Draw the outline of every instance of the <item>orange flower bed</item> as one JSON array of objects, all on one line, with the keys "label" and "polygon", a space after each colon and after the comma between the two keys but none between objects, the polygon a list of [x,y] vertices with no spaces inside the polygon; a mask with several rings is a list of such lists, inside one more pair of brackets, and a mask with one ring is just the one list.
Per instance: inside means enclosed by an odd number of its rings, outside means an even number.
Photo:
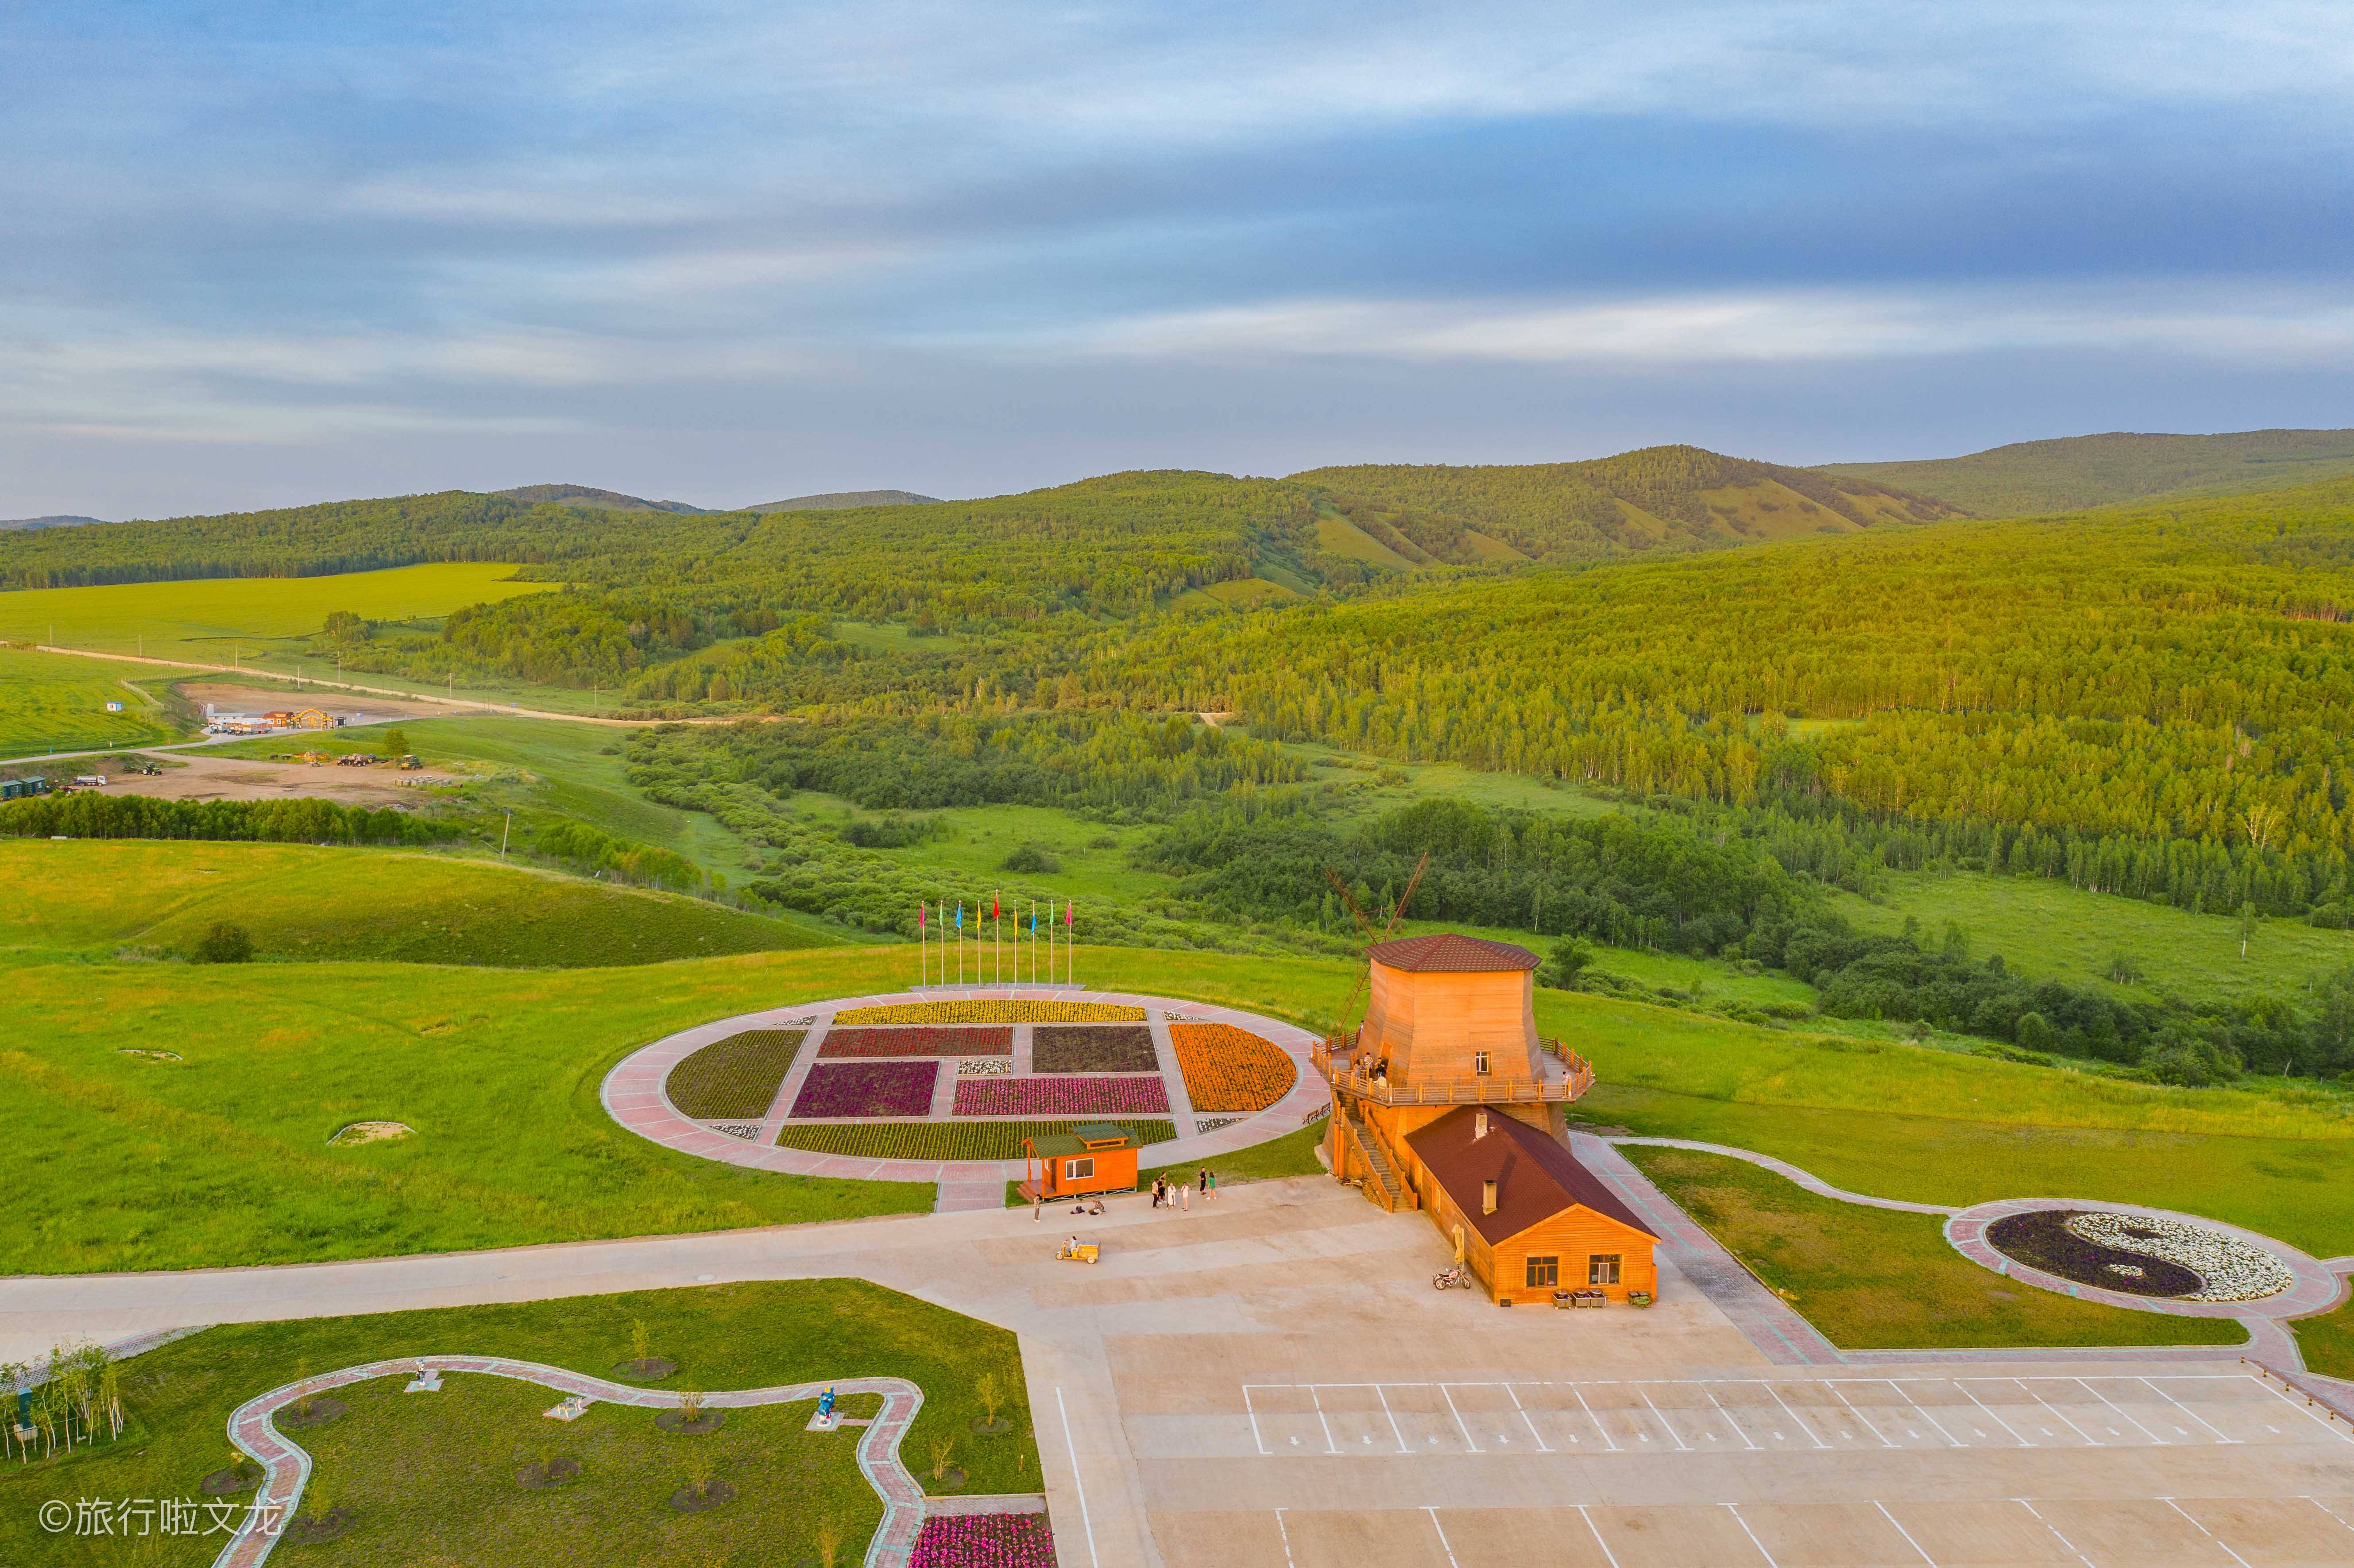
[{"label": "orange flower bed", "polygon": [[1272,1106],[1289,1091],[1297,1078],[1293,1061],[1283,1050],[1263,1038],[1229,1024],[1173,1022],[1169,1027],[1193,1108],[1200,1113],[1256,1112]]}]

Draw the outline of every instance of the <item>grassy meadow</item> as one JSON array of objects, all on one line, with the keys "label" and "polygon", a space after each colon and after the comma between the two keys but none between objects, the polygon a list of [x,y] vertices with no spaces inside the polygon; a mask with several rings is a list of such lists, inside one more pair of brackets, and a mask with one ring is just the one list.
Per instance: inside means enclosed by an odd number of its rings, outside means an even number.
[{"label": "grassy meadow", "polygon": [[[154,744],[179,738],[179,732],[154,688],[160,673],[151,666],[44,654],[0,646],[0,757]],[[106,712],[108,702],[122,703],[122,713]]]},{"label": "grassy meadow", "polygon": [[2122,1309],[2018,1285],[1964,1258],[1946,1242],[1938,1217],[1869,1208],[1824,1198],[1744,1160],[1680,1150],[1634,1146],[1624,1151],[1661,1188],[1840,1349],[2000,1348],[2245,1343],[2245,1332],[2235,1321]]},{"label": "grassy meadow", "polygon": [[[123,1396],[135,1426],[120,1441],[26,1467],[0,1466],[0,1561],[67,1564],[205,1564],[219,1551],[220,1537],[82,1538],[43,1534],[35,1520],[44,1500],[87,1497],[196,1498],[204,1477],[228,1466],[227,1417],[242,1401],[307,1374],[423,1353],[504,1354],[603,1377],[631,1354],[635,1325],[645,1325],[650,1352],[677,1364],[659,1387],[718,1391],[873,1375],[907,1377],[926,1396],[901,1452],[922,1478],[932,1442],[949,1441],[971,1492],[1037,1490],[1040,1474],[1018,1344],[1012,1333],[861,1280],[765,1282],[207,1329],[123,1364]],[[599,1404],[569,1425],[541,1417],[557,1396],[541,1385],[451,1372],[438,1396],[404,1396],[398,1376],[338,1390],[349,1411],[325,1425],[291,1434],[318,1465],[305,1503],[355,1510],[355,1529],[333,1544],[288,1547],[299,1559],[402,1567],[524,1556],[594,1568],[661,1562],[725,1566],[816,1559],[821,1520],[842,1522],[842,1563],[858,1562],[882,1509],[855,1464],[856,1432],[806,1434],[814,1402],[731,1411],[718,1433],[697,1436],[658,1433],[653,1413]],[[666,1503],[698,1457],[738,1494],[706,1513],[680,1514]],[[579,1478],[553,1491],[524,1491],[515,1473],[553,1456],[580,1462]],[[985,1413],[973,1387],[985,1375],[1003,1393],[1005,1433],[978,1436],[970,1426]]]},{"label": "grassy meadow", "polygon": [[518,866],[427,853],[345,847],[194,842],[0,840],[0,882],[18,895],[0,906],[0,948],[153,948],[186,954],[216,921],[246,928],[260,959],[389,961],[522,967],[636,964],[812,946],[820,939],[800,927],[695,898],[620,887]]}]

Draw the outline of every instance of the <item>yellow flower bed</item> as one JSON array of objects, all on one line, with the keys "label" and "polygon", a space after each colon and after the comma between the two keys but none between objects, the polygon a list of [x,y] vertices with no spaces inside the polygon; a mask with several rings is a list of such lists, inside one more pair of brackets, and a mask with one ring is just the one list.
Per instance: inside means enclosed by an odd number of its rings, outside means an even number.
[{"label": "yellow flower bed", "polygon": [[1141,1007],[1106,1003],[1012,1000],[970,1000],[890,1004],[848,1009],[834,1014],[834,1023],[844,1025],[878,1024],[940,1024],[1143,1022],[1147,1014]]},{"label": "yellow flower bed", "polygon": [[1169,1027],[1193,1109],[1202,1113],[1260,1111],[1273,1105],[1290,1090],[1297,1077],[1290,1055],[1266,1039],[1226,1023],[1172,1023]]}]

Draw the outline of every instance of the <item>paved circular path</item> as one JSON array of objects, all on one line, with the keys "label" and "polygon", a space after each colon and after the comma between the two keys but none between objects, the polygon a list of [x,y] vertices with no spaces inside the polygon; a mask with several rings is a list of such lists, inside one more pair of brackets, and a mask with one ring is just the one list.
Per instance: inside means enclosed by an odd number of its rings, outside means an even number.
[{"label": "paved circular path", "polygon": [[[1141,1007],[1153,1032],[1178,1136],[1140,1151],[1140,1167],[1209,1160],[1297,1129],[1330,1103],[1309,1058],[1319,1037],[1301,1028],[1240,1010],[1182,999],[1046,986],[939,987],[804,1003],[730,1017],[674,1033],[629,1054],[606,1075],[599,1096],[610,1115],[627,1129],[682,1152],[748,1168],[812,1176],[938,1184],[939,1209],[1002,1207],[1005,1183],[1026,1174],[1024,1160],[936,1160],[869,1158],[795,1149],[772,1142],[817,1053],[806,1044],[754,1139],[718,1131],[715,1123],[688,1117],[669,1101],[663,1088],[672,1067],[696,1050],[746,1030],[826,1026],[838,1012],[858,1007],[981,1000],[1100,1002]],[[1193,1132],[1193,1117],[1167,1034],[1166,1022],[1172,1014],[1181,1020],[1229,1023],[1268,1040],[1292,1058],[1296,1075],[1291,1089],[1272,1107],[1206,1133]]]},{"label": "paved circular path", "polygon": [[[2002,1200],[1966,1207],[1929,1204],[1859,1194],[1832,1185],[1789,1162],[1749,1150],[1691,1139],[1617,1135],[1606,1139],[1610,1144],[1678,1148],[1738,1159],[1780,1174],[1809,1192],[1841,1202],[1886,1210],[1946,1216],[1945,1238],[1964,1256],[1997,1273],[2035,1287],[2105,1305],[2161,1314],[2232,1319],[2247,1328],[2253,1343],[2268,1357],[2302,1368],[2303,1362],[2285,1321],[2330,1309],[2348,1293],[2349,1257],[2322,1261],[2274,1238],[2198,1214],[2099,1200],[2036,1198]],[[2270,1297],[2238,1302],[2200,1302],[2137,1296],[2060,1278],[2009,1259],[1984,1239],[1988,1226],[2009,1214],[2052,1208],[2125,1213],[2204,1228],[2224,1234],[2277,1258],[2296,1277],[2291,1288]]]},{"label": "paved circular path", "polygon": [[[265,1472],[239,1530],[215,1558],[214,1568],[257,1568],[270,1553],[286,1524],[295,1517],[313,1466],[308,1452],[278,1433],[273,1414],[299,1399],[342,1386],[398,1374],[467,1372],[529,1382],[599,1402],[655,1409],[676,1408],[679,1394],[615,1383],[532,1361],[493,1357],[424,1356],[363,1364],[288,1383],[249,1401],[232,1413],[228,1430],[233,1444],[262,1465]],[[704,1404],[714,1408],[737,1408],[814,1400],[829,1386],[840,1394],[875,1393],[883,1396],[883,1411],[865,1426],[856,1449],[859,1468],[884,1502],[884,1514],[864,1559],[869,1568],[904,1568],[925,1518],[926,1495],[898,1457],[899,1444],[923,1401],[919,1387],[903,1379],[888,1377],[833,1381],[704,1394]]]}]

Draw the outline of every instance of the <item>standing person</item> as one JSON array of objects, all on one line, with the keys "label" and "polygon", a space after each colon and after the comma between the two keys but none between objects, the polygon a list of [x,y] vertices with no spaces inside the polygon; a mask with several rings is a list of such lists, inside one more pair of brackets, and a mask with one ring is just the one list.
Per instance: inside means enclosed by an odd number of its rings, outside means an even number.
[{"label": "standing person", "polygon": [[1205,1169],[1204,1172],[1203,1184],[1206,1198],[1214,1202],[1217,1197],[1217,1179],[1214,1171]]},{"label": "standing person", "polygon": [[1199,1190],[1205,1202],[1209,1200],[1210,1189],[1210,1176],[1208,1168],[1203,1167],[1197,1171],[1197,1182]]},{"label": "standing person", "polygon": [[1152,1195],[1151,1207],[1157,1209],[1162,1206],[1166,1194],[1166,1184],[1163,1177],[1156,1176],[1152,1188]]},{"label": "standing person", "polygon": [[1181,1180],[1172,1184],[1178,1199],[1178,1205],[1182,1212],[1190,1212],[1192,1186],[1188,1183]]}]

